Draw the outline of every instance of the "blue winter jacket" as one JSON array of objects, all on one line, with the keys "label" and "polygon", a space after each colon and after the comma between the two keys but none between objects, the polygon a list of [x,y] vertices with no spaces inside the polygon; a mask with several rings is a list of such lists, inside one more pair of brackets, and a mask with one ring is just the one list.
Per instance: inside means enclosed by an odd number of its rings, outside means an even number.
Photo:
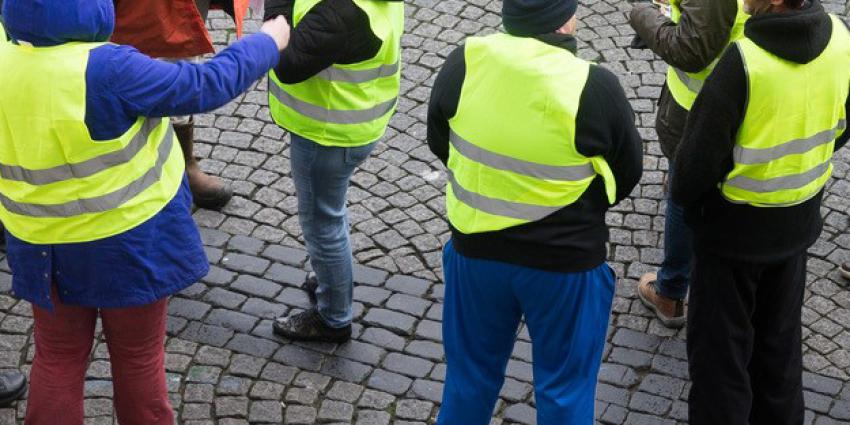
[{"label": "blue winter jacket", "polygon": [[[55,285],[62,303],[92,307],[111,308],[144,305],[176,292],[194,283],[209,270],[197,229],[191,217],[191,197],[185,180],[175,197],[160,213],[141,225],[120,235],[88,243],[47,245],[34,245],[15,238],[7,233],[7,255],[13,274],[13,288],[15,295],[43,308],[52,309],[51,285]],[[255,34],[235,43],[205,64],[169,63],[149,58],[131,47],[108,44],[91,50],[86,75],[86,124],[94,140],[112,140],[126,132],[139,116],[154,117],[185,115],[209,111],[222,106],[246,90],[278,62],[279,54],[274,40],[266,34]],[[103,42],[108,40],[114,28],[113,0],[4,0],[2,7],[2,20],[13,42],[45,47],[74,41]],[[0,63],[0,73],[4,67],[16,65]]]}]

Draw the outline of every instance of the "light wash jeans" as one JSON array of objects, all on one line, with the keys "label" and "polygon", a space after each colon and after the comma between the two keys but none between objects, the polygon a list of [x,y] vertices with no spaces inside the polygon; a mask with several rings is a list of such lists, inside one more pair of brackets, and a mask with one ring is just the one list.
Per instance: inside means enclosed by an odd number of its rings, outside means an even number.
[{"label": "light wash jeans", "polygon": [[376,144],[350,148],[324,146],[292,133],[291,154],[292,175],[297,193],[299,218],[311,263],[318,279],[317,307],[321,316],[330,327],[339,328],[347,326],[352,320],[353,276],[352,255],[349,240],[349,225],[346,206],[347,192],[352,174],[357,167],[368,158]]}]

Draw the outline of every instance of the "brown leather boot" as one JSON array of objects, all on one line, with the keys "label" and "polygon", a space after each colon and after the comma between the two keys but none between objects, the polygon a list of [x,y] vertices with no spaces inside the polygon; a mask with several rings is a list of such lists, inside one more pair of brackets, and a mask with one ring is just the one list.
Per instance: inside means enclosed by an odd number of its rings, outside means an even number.
[{"label": "brown leather boot", "polygon": [[658,293],[657,284],[657,275],[654,273],[648,273],[640,278],[637,290],[638,295],[643,304],[648,308],[654,312],[663,325],[669,328],[680,328],[685,324],[684,305],[683,300],[676,300],[665,297]]},{"label": "brown leather boot", "polygon": [[213,210],[219,210],[227,204],[232,196],[232,189],[221,180],[205,173],[201,170],[193,152],[194,135],[193,137],[194,124],[191,120],[188,124],[173,124],[175,133],[180,143],[184,156],[189,183],[195,205],[202,208]]}]

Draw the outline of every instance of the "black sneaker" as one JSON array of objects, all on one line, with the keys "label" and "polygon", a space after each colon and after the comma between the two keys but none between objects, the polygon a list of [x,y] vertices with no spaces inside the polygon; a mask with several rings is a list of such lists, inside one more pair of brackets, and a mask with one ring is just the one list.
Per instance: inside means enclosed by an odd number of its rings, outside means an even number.
[{"label": "black sneaker", "polygon": [[15,371],[8,371],[0,373],[0,407],[4,407],[8,405],[22,397],[26,391],[26,378],[22,373]]},{"label": "black sneaker", "polygon": [[321,317],[316,309],[314,308],[309,310],[286,317],[281,317],[276,319],[273,324],[273,329],[274,333],[285,338],[296,341],[317,341],[337,343],[342,343],[348,341],[351,337],[351,324],[341,328],[333,328],[327,325]]}]

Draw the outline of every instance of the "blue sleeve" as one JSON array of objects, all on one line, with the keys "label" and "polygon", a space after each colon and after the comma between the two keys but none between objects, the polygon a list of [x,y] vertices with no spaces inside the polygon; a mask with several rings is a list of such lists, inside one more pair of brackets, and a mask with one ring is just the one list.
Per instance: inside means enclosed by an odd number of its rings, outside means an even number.
[{"label": "blue sleeve", "polygon": [[187,62],[171,63],[149,58],[130,46],[106,45],[92,50],[86,75],[87,89],[86,123],[94,140],[111,140],[123,134],[139,116],[152,117],[187,115],[209,111],[224,105],[249,88],[256,81],[277,64],[280,55],[274,41],[270,36],[261,33],[249,36],[235,43],[204,64],[192,64]]}]

